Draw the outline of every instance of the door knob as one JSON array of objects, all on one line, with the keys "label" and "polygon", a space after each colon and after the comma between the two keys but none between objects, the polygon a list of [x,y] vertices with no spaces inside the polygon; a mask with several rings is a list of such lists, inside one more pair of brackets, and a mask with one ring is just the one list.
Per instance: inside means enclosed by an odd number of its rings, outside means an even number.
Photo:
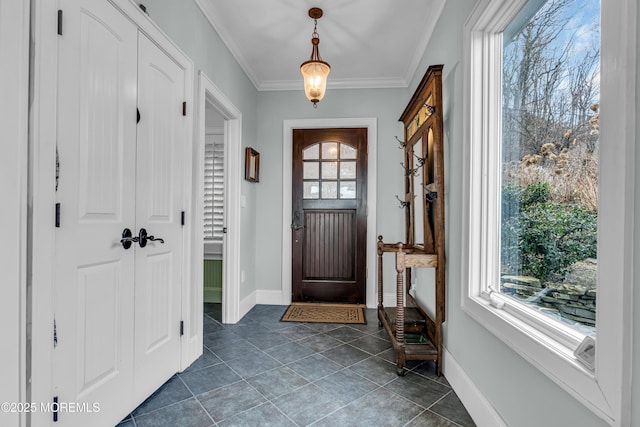
[{"label": "door knob", "polygon": [[138,242],[139,238],[138,236],[134,237],[132,237],[132,233],[130,229],[126,228],[125,228],[122,233],[122,237],[120,241],[124,249],[128,249],[131,247],[132,243]]},{"label": "door knob", "polygon": [[147,245],[147,241],[157,241],[163,244],[165,243],[163,238],[156,238],[156,237],[152,235],[148,235],[148,234],[145,228],[141,228],[139,232],[138,238],[138,242],[140,246],[140,247],[144,247]]},{"label": "door knob", "polygon": [[291,229],[295,231],[305,228],[305,226],[301,224],[301,219],[300,212],[296,211],[294,214],[291,226]]}]

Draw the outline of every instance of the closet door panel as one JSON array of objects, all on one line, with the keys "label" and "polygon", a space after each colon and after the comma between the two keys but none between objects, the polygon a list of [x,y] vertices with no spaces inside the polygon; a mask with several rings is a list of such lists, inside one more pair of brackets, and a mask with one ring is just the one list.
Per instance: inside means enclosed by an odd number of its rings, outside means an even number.
[{"label": "closet door panel", "polygon": [[56,201],[59,213],[56,217],[53,282],[54,298],[52,382],[60,402],[79,402],[91,406],[96,402],[100,405],[98,417],[94,412],[59,413],[58,421],[65,426],[104,425],[113,425],[123,418],[131,408],[133,379],[134,260],[133,249],[125,249],[120,242],[123,230],[135,227],[135,118],[137,58],[137,28],[108,2],[89,0],[62,0],[59,5],[64,15],[63,33],[58,39],[58,100],[56,145],[57,153]]},{"label": "closet door panel", "polygon": [[183,155],[186,142],[186,120],[182,113],[185,96],[185,71],[162,50],[141,33],[139,39],[138,90],[138,106],[141,117],[138,127],[136,193],[137,209],[136,220],[138,230],[143,229],[157,240],[149,240],[145,246],[136,249],[136,301],[142,302],[136,304],[135,395],[144,397],[148,395],[179,370],[180,356],[181,285],[182,267],[183,228],[181,224],[181,213],[183,209],[184,177]]}]

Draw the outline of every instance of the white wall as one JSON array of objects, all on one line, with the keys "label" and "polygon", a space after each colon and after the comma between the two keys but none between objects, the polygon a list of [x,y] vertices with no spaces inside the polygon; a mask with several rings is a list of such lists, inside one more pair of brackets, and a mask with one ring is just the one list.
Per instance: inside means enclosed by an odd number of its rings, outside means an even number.
[{"label": "white wall", "polygon": [[[146,0],[144,4],[150,17],[193,61],[195,71],[203,70],[216,86],[242,114],[242,147],[257,146],[257,92],[219,36],[193,0]],[[241,209],[241,252],[240,269],[245,272],[245,282],[239,285],[241,301],[255,291],[255,255],[254,247],[256,200],[257,186],[244,180],[244,170],[228,172],[242,175],[241,194],[246,197],[246,207]]]},{"label": "white wall", "polygon": [[[402,137],[402,127],[398,120],[406,102],[406,90],[392,89],[372,90],[329,90],[315,110],[302,91],[260,92],[258,99],[258,129],[259,141],[258,150],[261,154],[261,174],[256,197],[257,208],[256,227],[256,276],[260,278],[258,289],[265,291],[280,291],[282,287],[282,209],[283,197],[290,197],[290,193],[283,195],[283,120],[300,119],[353,118],[374,117],[378,119],[377,164],[378,175],[377,184],[377,224],[376,234],[381,234],[390,241],[398,241],[404,239],[404,229],[402,212],[394,196],[404,194],[401,164],[403,155],[394,136]],[[389,256],[389,264],[385,271],[390,275],[386,281],[388,292],[392,292],[395,281],[392,275],[392,260]],[[368,274],[376,276],[375,268]]]}]

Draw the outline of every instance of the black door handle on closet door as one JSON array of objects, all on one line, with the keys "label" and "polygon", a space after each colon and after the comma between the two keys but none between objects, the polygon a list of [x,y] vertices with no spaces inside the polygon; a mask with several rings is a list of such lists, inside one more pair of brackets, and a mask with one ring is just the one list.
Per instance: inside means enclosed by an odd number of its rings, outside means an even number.
[{"label": "black door handle on closet door", "polygon": [[152,235],[148,235],[148,234],[145,228],[141,228],[139,232],[138,238],[138,242],[140,246],[140,247],[144,247],[147,245],[147,241],[157,241],[163,244],[165,243],[163,238],[156,238],[156,237]]},{"label": "black door handle on closet door", "polygon": [[122,233],[122,237],[120,241],[120,242],[124,248],[124,249],[128,249],[131,247],[132,243],[138,242],[140,236],[132,237],[132,233],[130,229],[126,228],[125,228]]}]

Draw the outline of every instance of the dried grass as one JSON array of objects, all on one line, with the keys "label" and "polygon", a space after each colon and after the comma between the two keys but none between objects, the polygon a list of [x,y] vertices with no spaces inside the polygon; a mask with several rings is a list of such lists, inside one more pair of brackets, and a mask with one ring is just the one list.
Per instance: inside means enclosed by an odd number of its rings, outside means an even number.
[{"label": "dried grass", "polygon": [[543,145],[539,153],[525,156],[519,163],[514,163],[505,166],[504,177],[505,183],[516,183],[522,188],[542,182],[548,182],[553,189],[550,200],[559,203],[568,203],[579,204],[590,210],[596,211],[598,206],[598,148],[591,152],[586,145],[574,139],[567,149],[558,150],[555,144],[549,143]]}]

